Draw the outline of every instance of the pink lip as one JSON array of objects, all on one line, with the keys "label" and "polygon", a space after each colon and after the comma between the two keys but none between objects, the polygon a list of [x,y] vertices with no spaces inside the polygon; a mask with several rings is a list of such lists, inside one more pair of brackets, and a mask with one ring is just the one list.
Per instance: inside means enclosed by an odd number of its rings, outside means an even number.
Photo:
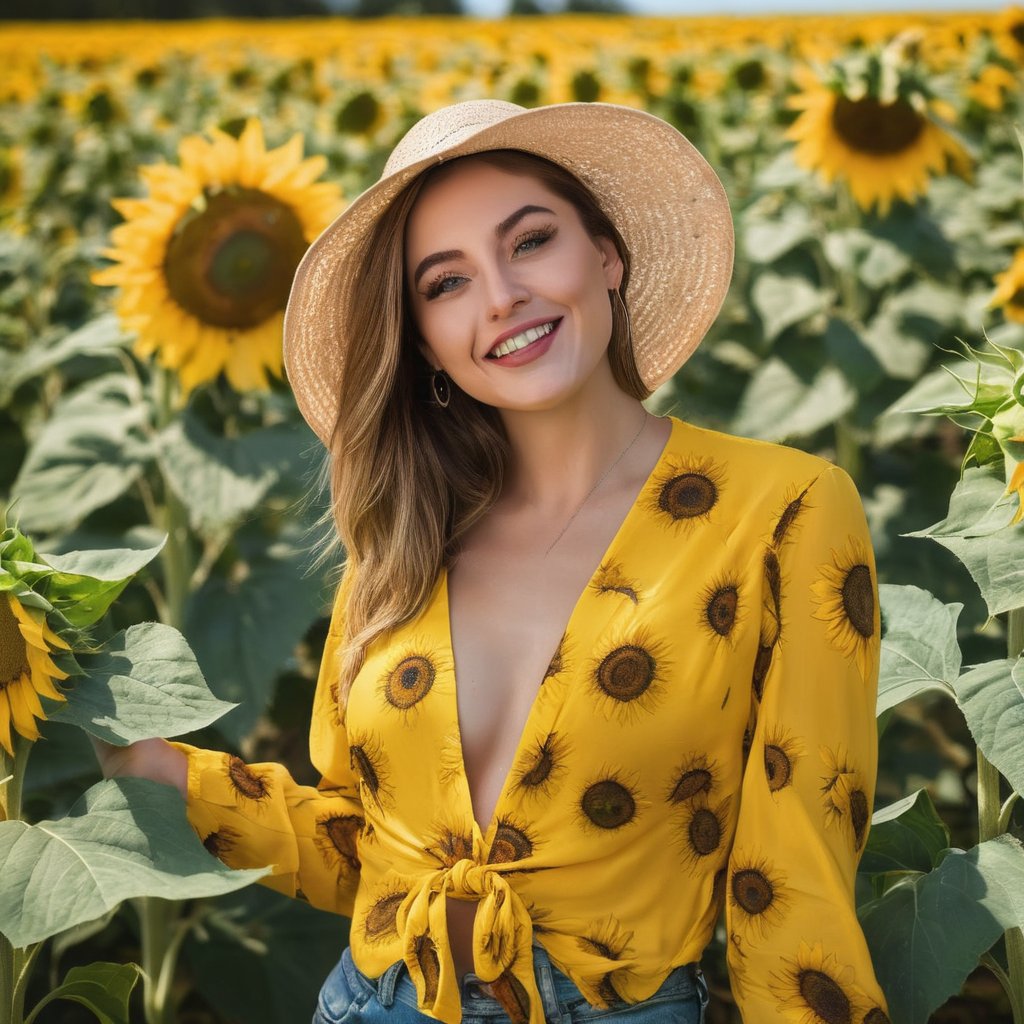
[{"label": "pink lip", "polygon": [[[549,349],[557,334],[561,324],[561,319],[559,319],[552,331],[521,349],[516,350],[501,357],[488,357],[488,361],[503,366],[518,366],[533,361],[541,356]],[[551,322],[550,320],[541,320],[511,332],[514,334],[531,326]]]},{"label": "pink lip", "polygon": [[525,322],[503,333],[496,338],[488,350],[488,354],[493,352],[494,348],[513,336],[531,328],[552,322],[562,318],[544,317]]}]

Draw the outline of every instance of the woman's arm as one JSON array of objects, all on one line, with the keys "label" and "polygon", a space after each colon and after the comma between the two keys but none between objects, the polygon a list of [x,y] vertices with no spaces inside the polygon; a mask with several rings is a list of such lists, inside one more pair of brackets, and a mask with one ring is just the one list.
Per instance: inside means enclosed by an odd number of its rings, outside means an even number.
[{"label": "woman's arm", "polygon": [[726,911],[730,976],[743,1019],[751,1024],[774,1020],[817,1020],[862,1024],[885,1024],[888,1012],[855,911],[854,880],[869,830],[877,770],[876,702],[880,645],[880,619],[874,557],[866,519],[856,487],[846,471],[831,465],[783,512],[767,533],[761,624],[762,651],[755,674],[754,726],[742,786],[738,826],[729,862]]}]

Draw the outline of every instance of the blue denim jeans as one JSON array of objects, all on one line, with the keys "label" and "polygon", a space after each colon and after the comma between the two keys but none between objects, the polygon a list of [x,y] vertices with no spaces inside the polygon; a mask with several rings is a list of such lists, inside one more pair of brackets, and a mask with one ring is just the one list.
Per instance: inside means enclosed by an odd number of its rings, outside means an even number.
[{"label": "blue denim jeans", "polygon": [[[675,968],[655,993],[642,1002],[630,1004],[620,1000],[609,1009],[597,1009],[590,1005],[573,982],[553,965],[543,947],[533,942],[535,974],[546,1020],[553,1024],[703,1024],[709,997],[706,981],[697,962]],[[434,1020],[418,1010],[416,990],[403,960],[397,961],[377,979],[367,978],[352,961],[350,949],[346,948],[322,987],[312,1024],[428,1024]],[[497,1000],[480,987],[480,979],[470,971],[462,979],[463,1024],[510,1024],[508,1015]]]}]

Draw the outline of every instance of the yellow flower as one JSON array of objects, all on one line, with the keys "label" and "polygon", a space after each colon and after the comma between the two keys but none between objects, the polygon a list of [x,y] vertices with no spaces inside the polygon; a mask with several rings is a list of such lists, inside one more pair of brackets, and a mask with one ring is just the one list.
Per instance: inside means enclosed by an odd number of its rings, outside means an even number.
[{"label": "yellow flower", "polygon": [[302,158],[302,136],[298,133],[278,149],[266,150],[260,121],[250,118],[238,139],[213,128],[210,141],[190,135],[179,146],[180,167],[163,162],[139,170],[150,191],[147,198],[113,200],[126,222],[112,231],[113,247],[102,252],[118,263],[92,275],[94,283],[121,286],[117,309],[126,328],[139,332],[135,352],[143,358],[155,355],[163,366],[178,371],[184,395],[223,371],[236,391],[267,389],[267,373],[282,375],[281,325],[293,274],[310,241],[341,211],[341,194],[336,184],[315,182],[327,165],[324,157]]},{"label": "yellow flower", "polygon": [[998,17],[995,27],[995,38],[997,46],[1004,55],[1017,64],[1024,63],[1024,7],[1014,5],[1003,11]]},{"label": "yellow flower", "polygon": [[867,679],[873,658],[878,648],[878,611],[875,599],[875,587],[867,552],[861,539],[850,536],[841,551],[833,550],[831,562],[819,566],[820,579],[810,586],[818,607],[813,617],[825,621],[828,639],[845,657],[855,659],[862,679]]},{"label": "yellow flower", "polygon": [[981,106],[999,112],[1005,104],[1007,94],[1016,88],[1017,82],[1013,73],[1003,66],[996,64],[988,64],[980,71],[975,81],[969,85],[966,91],[968,97]]},{"label": "yellow flower", "polygon": [[802,112],[784,135],[797,142],[793,154],[795,161],[809,171],[817,171],[828,184],[839,178],[845,180],[859,206],[866,210],[877,203],[882,216],[888,213],[894,198],[900,197],[909,202],[926,191],[930,173],[945,173],[950,164],[953,171],[969,179],[972,159],[963,146],[922,110],[901,97],[887,104],[868,94],[855,97],[826,85],[811,72],[799,71],[795,73],[803,90],[788,100],[787,105]]},{"label": "yellow flower", "polygon": [[11,725],[22,736],[33,741],[40,738],[35,719],[45,720],[46,716],[39,699],[40,694],[60,702],[67,699],[54,687],[53,678],[65,679],[68,675],[53,663],[48,643],[66,650],[70,646],[53,632],[46,623],[43,613],[25,606],[10,592],[0,594],[0,745],[13,757]]},{"label": "yellow flower", "polygon": [[995,277],[997,287],[988,303],[989,308],[1002,306],[1004,314],[1008,320],[1024,323],[1024,247],[1020,247],[1016,252],[1010,267]]},{"label": "yellow flower", "polygon": [[860,993],[855,987],[853,969],[845,965],[841,967],[835,954],[825,954],[821,942],[815,942],[813,946],[801,940],[796,957],[783,957],[783,970],[771,973],[770,988],[779,1000],[778,1009],[788,1011],[785,1019],[804,1024],[851,1024],[862,1019],[863,1008],[858,1005]]}]

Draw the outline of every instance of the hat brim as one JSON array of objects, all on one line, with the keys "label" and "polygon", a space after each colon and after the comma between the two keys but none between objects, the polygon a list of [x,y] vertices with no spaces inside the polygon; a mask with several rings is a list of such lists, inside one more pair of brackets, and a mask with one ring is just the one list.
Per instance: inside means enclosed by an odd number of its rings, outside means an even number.
[{"label": "hat brim", "polygon": [[614,104],[580,102],[521,109],[494,123],[493,119],[452,144],[438,148],[384,176],[354,200],[312,243],[296,270],[284,318],[284,365],[299,408],[314,432],[328,445],[335,425],[348,334],[345,301],[362,269],[362,255],[378,220],[393,199],[423,170],[456,157],[491,149],[518,149],[540,155],[568,169],[587,186],[626,242],[631,254],[631,273],[625,297],[630,316],[635,359],[642,379],[652,391],[675,373],[697,347],[721,309],[731,281],[734,257],[734,229],[728,198],[719,177],[693,144],[667,122],[645,111]]}]

